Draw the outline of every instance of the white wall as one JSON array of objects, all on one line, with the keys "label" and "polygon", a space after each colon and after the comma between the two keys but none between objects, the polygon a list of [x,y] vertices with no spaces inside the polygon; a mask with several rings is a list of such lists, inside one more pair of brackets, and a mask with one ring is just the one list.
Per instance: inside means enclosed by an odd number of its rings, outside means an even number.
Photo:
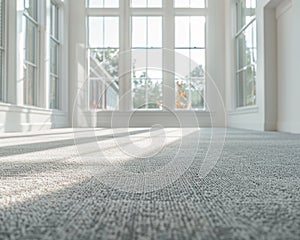
[{"label": "white wall", "polygon": [[281,6],[277,9],[278,15],[278,38],[278,126],[278,130],[287,132],[300,133],[300,112],[299,108],[300,98],[300,29],[299,25],[300,21],[300,0],[295,0],[293,1],[286,1],[286,5],[288,4],[291,6],[286,6],[286,9],[280,10],[285,6]]}]

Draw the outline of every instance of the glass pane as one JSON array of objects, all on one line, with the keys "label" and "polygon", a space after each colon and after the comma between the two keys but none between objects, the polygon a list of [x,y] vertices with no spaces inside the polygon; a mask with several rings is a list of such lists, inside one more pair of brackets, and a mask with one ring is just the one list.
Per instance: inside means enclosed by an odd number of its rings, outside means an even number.
[{"label": "glass pane", "polygon": [[204,108],[204,98],[205,86],[205,82],[203,78],[197,79],[199,78],[192,78],[190,84],[190,94],[191,108],[194,109],[203,110]]},{"label": "glass pane", "polygon": [[89,83],[89,105],[90,109],[104,109],[104,90],[105,88],[100,80],[91,80]]},{"label": "glass pane", "polygon": [[37,85],[36,76],[37,76],[36,72],[36,68],[33,67],[27,64],[25,65],[24,74],[24,104],[29,105],[36,105],[37,103]]},{"label": "glass pane", "polygon": [[132,17],[132,47],[146,47],[147,45],[147,17]]},{"label": "glass pane", "polygon": [[59,108],[58,99],[58,78],[51,76],[50,79],[50,108],[53,109],[57,109]]},{"label": "glass pane", "polygon": [[176,86],[175,91],[176,91],[175,95],[176,99],[176,108],[179,109],[190,109],[191,105],[190,96],[190,87],[189,80],[187,79],[176,79]]},{"label": "glass pane", "polygon": [[4,40],[5,24],[5,2],[4,0],[0,0],[0,47],[3,47],[4,45]]},{"label": "glass pane", "polygon": [[131,7],[134,8],[161,8],[162,6],[162,0],[131,0]]},{"label": "glass pane", "polygon": [[119,49],[93,49],[91,50],[90,51],[90,78],[105,78],[108,80],[112,81],[118,78],[119,74]]},{"label": "glass pane", "polygon": [[152,47],[162,47],[162,17],[148,17],[148,44],[147,46],[151,48]]},{"label": "glass pane", "polygon": [[118,85],[114,82],[108,83],[103,79],[95,79],[97,80],[92,79],[89,83],[89,105],[90,109],[99,110],[103,109],[108,110],[117,110],[118,106],[119,98],[119,90]]},{"label": "glass pane", "polygon": [[89,46],[92,48],[96,48],[98,47],[103,48],[107,48],[109,47],[114,48],[118,48],[119,46],[119,18],[117,17],[89,17]]},{"label": "glass pane", "polygon": [[176,85],[176,93],[175,91],[176,99],[176,109],[204,109],[204,103],[205,81],[205,49],[176,49],[175,62],[175,71],[176,75],[175,79]]},{"label": "glass pane", "polygon": [[162,79],[162,50],[158,49],[145,49],[141,50],[136,50],[132,51],[132,77],[135,78],[139,78],[158,79]]},{"label": "glass pane", "polygon": [[89,17],[88,22],[89,20],[89,46],[92,47],[103,47],[104,45],[104,21],[103,17]]},{"label": "glass pane", "polygon": [[255,21],[242,33],[238,36],[237,41],[237,63],[238,69],[240,69],[246,66],[253,65],[251,64],[256,64],[257,58],[257,49],[256,28],[256,21]]},{"label": "glass pane", "polygon": [[186,47],[197,48],[204,48],[206,44],[205,43],[205,21],[206,23],[205,17],[191,16],[193,17],[175,17],[175,47],[178,48]]},{"label": "glass pane", "polygon": [[51,34],[54,38],[58,39],[58,27],[59,29],[58,25],[59,11],[58,7],[54,4],[52,2],[51,7],[51,29],[50,27]]},{"label": "glass pane", "polygon": [[174,4],[175,8],[189,8],[190,4],[189,5],[190,1],[188,0],[174,0]]},{"label": "glass pane", "polygon": [[174,4],[175,8],[205,8],[205,0],[174,0]]},{"label": "glass pane", "polygon": [[205,8],[205,1],[207,0],[190,0],[190,8]]},{"label": "glass pane", "polygon": [[147,62],[147,50],[145,49],[141,50],[133,50],[131,55],[132,57],[132,77],[135,78],[139,78],[144,77],[146,76]]},{"label": "glass pane", "polygon": [[191,40],[190,47],[193,47],[204,48],[206,44],[205,43],[205,24],[206,20],[205,17],[190,17],[190,26]]},{"label": "glass pane", "polygon": [[89,103],[90,109],[106,109],[115,110],[118,108],[119,96],[119,84],[118,80],[119,72],[119,49],[91,49],[90,52],[90,72],[89,79],[90,77],[90,82]]},{"label": "glass pane", "polygon": [[58,53],[59,47],[56,42],[55,42],[51,40],[50,43],[50,72],[54,74],[58,75]]},{"label": "glass pane", "polygon": [[119,87],[117,82],[113,82],[107,87],[106,92],[106,104],[105,108],[108,110],[116,110],[118,109],[119,99]]},{"label": "glass pane", "polygon": [[104,7],[107,8],[118,8],[119,6],[119,0],[104,0]]},{"label": "glass pane", "polygon": [[175,46],[176,48],[181,47],[190,47],[190,30],[188,26],[189,26],[190,22],[190,18],[188,17],[175,17]]},{"label": "glass pane", "polygon": [[205,75],[205,55],[206,51],[203,49],[191,49],[190,52],[191,63],[190,64],[190,77],[192,77],[203,78]]},{"label": "glass pane", "polygon": [[181,78],[185,78],[189,77],[190,69],[190,53],[189,49],[176,49],[175,52],[175,72],[177,76]]},{"label": "glass pane", "polygon": [[246,78],[245,87],[245,91],[246,105],[248,106],[257,104],[256,103],[256,70],[254,66],[250,67],[248,67],[246,71]]},{"label": "glass pane", "polygon": [[26,43],[25,47],[25,54],[26,60],[34,64],[36,64],[36,54],[37,40],[36,42],[37,34],[37,28],[34,23],[33,24],[30,20],[26,20],[26,33],[25,39]]},{"label": "glass pane", "polygon": [[34,19],[37,20],[37,15],[38,17],[37,11],[37,7],[38,1],[36,0],[24,0],[24,8],[26,13]]},{"label": "glass pane", "polygon": [[141,78],[137,78],[133,79],[133,108],[136,109],[160,109],[160,108],[162,101],[162,80],[160,79],[151,79],[151,80],[144,77],[139,77]]},{"label": "glass pane", "polygon": [[131,7],[134,8],[143,8],[147,7],[147,0],[131,0]]},{"label": "glass pane", "polygon": [[104,37],[105,35],[104,42],[104,47],[118,48],[119,46],[119,18],[117,17],[104,17]]},{"label": "glass pane", "polygon": [[251,66],[249,67],[243,71],[242,71],[237,74],[237,92],[238,90],[237,97],[237,103],[238,107],[255,105],[256,103],[256,71],[255,66]]},{"label": "glass pane", "polygon": [[3,101],[4,99],[4,76],[3,71],[4,65],[3,58],[4,56],[2,55],[4,55],[2,51],[0,49],[0,101]]},{"label": "glass pane", "polygon": [[237,15],[237,30],[239,31],[242,27],[246,25],[252,20],[256,13],[256,0],[239,0],[237,3],[237,11],[236,9]]},{"label": "glass pane", "polygon": [[147,74],[148,78],[153,79],[162,79],[162,50],[160,49],[148,49],[147,52]]},{"label": "glass pane", "polygon": [[155,48],[159,47],[160,49],[162,46],[162,17],[132,17],[132,47],[135,48],[142,47]]},{"label": "glass pane", "polygon": [[244,96],[245,88],[245,71],[243,71],[237,74],[237,106],[240,107],[245,106]]},{"label": "glass pane", "polygon": [[133,100],[133,105],[134,109],[158,109],[161,107],[162,99],[162,49],[143,49],[141,50],[136,50],[132,51],[132,78]]},{"label": "glass pane", "polygon": [[88,7],[91,8],[119,8],[119,0],[87,0],[88,2]]}]

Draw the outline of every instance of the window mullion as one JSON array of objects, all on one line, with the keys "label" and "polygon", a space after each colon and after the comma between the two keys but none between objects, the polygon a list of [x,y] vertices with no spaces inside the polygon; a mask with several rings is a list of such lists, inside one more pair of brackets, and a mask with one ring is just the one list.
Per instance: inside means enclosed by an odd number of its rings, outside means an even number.
[{"label": "window mullion", "polygon": [[120,26],[119,30],[120,38],[120,51],[119,70],[120,68],[119,77],[119,111],[129,111],[132,109],[131,78],[131,53],[130,48],[131,50],[131,29],[130,25],[131,21],[130,10],[130,0],[120,0],[120,22],[119,26]]},{"label": "window mullion", "polygon": [[172,111],[175,109],[175,80],[174,82],[175,76],[174,72],[175,70],[175,53],[174,55],[175,41],[174,37],[175,35],[175,25],[174,21],[175,21],[174,15],[173,0],[164,0],[163,3],[163,31],[162,29],[163,35],[163,103],[164,107]]}]

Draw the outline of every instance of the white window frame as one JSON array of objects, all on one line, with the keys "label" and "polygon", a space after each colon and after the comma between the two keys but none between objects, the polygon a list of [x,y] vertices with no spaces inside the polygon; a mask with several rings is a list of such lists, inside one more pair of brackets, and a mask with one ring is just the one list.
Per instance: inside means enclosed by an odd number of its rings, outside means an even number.
[{"label": "white window frame", "polygon": [[2,29],[3,31],[1,35],[2,35],[3,46],[0,46],[0,50],[2,53],[2,67],[1,65],[2,70],[1,83],[2,87],[1,85],[2,90],[1,95],[0,102],[6,102],[7,100],[7,83],[6,72],[7,54],[7,18],[7,0],[3,0],[4,8],[2,9],[4,17],[1,14],[1,16],[3,19],[2,25]]},{"label": "white window frame", "polygon": [[[36,5],[37,10],[36,15],[37,13],[37,19],[32,18],[31,16],[27,14],[25,10],[25,5],[24,7],[24,11],[23,15],[24,23],[23,23],[26,30],[27,31],[26,27],[27,21],[28,21],[35,26],[36,39],[35,54],[34,59],[35,57],[35,63],[31,62],[27,59],[26,58],[26,54],[24,53],[24,68],[28,67],[28,65],[34,68],[35,70],[35,85],[33,90],[34,94],[33,99],[33,103],[29,103],[29,98],[28,93],[24,95],[23,104],[29,106],[35,106],[35,107],[39,106],[39,93],[38,95],[40,88],[40,61],[40,30],[39,21],[41,17],[40,9],[41,3],[37,0],[37,7]],[[24,32],[24,50],[25,52],[26,46],[26,32]],[[24,82],[24,91],[28,90],[27,85],[26,87],[27,82]],[[25,80],[26,76],[24,76]]]},{"label": "white window frame", "polygon": [[[61,107],[61,96],[60,92],[61,86],[61,55],[61,9],[61,3],[58,2],[54,0],[50,0],[50,21],[49,28],[50,26],[49,33],[49,51],[51,52],[51,45],[52,43],[56,45],[57,50],[57,54],[56,65],[57,73],[55,73],[51,72],[51,65],[49,68],[49,108],[59,110]],[[56,93],[54,106],[51,106],[51,100],[50,102],[51,92],[51,84],[52,78],[56,78],[56,85],[55,83],[56,88],[55,93]],[[55,30],[53,31],[57,31],[57,38],[54,33],[54,36],[52,33],[53,22],[51,21],[52,19],[52,7],[54,6],[58,12],[57,13],[56,26],[54,26]],[[51,64],[51,59],[49,62],[50,66]],[[49,58],[51,58],[51,54],[50,54]]]},{"label": "white window frame", "polygon": [[[199,109],[190,108],[184,109],[178,108],[174,108],[179,111],[193,110],[197,110],[204,111],[206,108],[205,100],[206,96],[206,78],[205,74],[206,70],[206,60],[207,42],[207,34],[206,27],[207,29],[207,25],[205,22],[205,36],[204,47],[195,47],[191,45],[191,25],[189,25],[189,46],[181,47],[174,47],[174,50],[189,50],[189,67],[190,69],[193,62],[193,61],[191,58],[191,50],[195,49],[196,50],[204,50],[205,52],[205,63],[203,81],[204,87],[203,94],[202,98],[203,96],[204,103],[203,108]],[[188,78],[189,84],[190,84],[193,78],[189,76]],[[188,95],[191,96],[191,89],[189,85],[189,90]],[[181,16],[184,17],[192,17],[196,15],[189,15],[187,16]],[[195,79],[200,79],[199,77],[195,77]],[[175,18],[177,17],[179,16],[175,16]],[[202,17],[204,16],[199,16]]]},{"label": "white window frame", "polygon": [[[146,42],[145,46],[141,47],[135,47],[131,46],[131,48],[130,52],[135,51],[139,51],[141,50],[146,52],[146,66],[142,66],[144,67],[146,72],[146,76],[148,75],[148,71],[151,70],[151,65],[149,69],[148,62],[149,50],[159,50],[163,51],[163,28],[162,31],[161,35],[162,37],[162,42],[161,47],[156,47],[148,46],[148,27],[149,29],[148,23],[149,17],[161,17],[162,23],[163,25],[163,16],[159,15],[154,15],[156,16],[150,15],[152,16],[146,15],[141,15],[137,16],[135,15],[131,15],[130,19],[131,23],[131,28],[132,26],[132,21],[133,17],[146,17],[147,19],[147,31]],[[145,104],[144,102],[145,108],[134,108],[134,104],[132,104],[132,109],[135,110],[148,110],[146,111],[159,110],[161,106],[157,106],[157,108],[149,108],[148,95],[149,95],[147,90],[145,94]],[[163,75],[161,79],[155,79],[157,80],[161,80],[163,84]],[[146,83],[148,80],[147,76],[144,80]],[[132,30],[131,32],[130,39],[132,39]],[[133,91],[134,87],[132,85],[132,93]],[[131,85],[133,80],[131,77]],[[162,72],[162,76],[163,74],[163,70],[161,68]],[[133,66],[131,66],[131,69],[133,69]],[[163,60],[163,58],[161,55],[162,59],[160,60]],[[132,63],[132,58],[131,60],[131,65]],[[132,100],[133,102],[133,97]]]},{"label": "white window frame", "polygon": [[[101,102],[101,106],[100,108],[94,107],[93,109],[90,105],[91,89],[91,82],[93,81],[101,85],[103,90],[105,90],[101,93],[101,95],[106,94],[109,92],[109,86],[113,86],[116,85],[112,82],[107,84],[102,81],[104,80],[98,77],[94,78],[95,77],[90,77],[90,73],[88,73],[88,106],[89,110],[98,111],[111,111],[110,106],[108,106],[107,96],[106,95],[102,98]],[[91,61],[90,60],[90,52],[96,50],[109,50],[107,49],[118,50],[120,51],[120,44],[121,40],[119,38],[119,43],[118,47],[103,47],[89,46],[89,17],[103,17],[103,19],[106,17],[117,17],[119,21],[119,30],[120,28],[120,18],[118,14],[119,12],[118,8],[111,8],[110,10],[116,13],[115,14],[99,15],[91,15],[87,16],[86,22],[87,26],[87,35],[86,37],[88,49],[87,50],[88,61],[87,62],[88,68],[88,72],[90,72]],[[117,101],[119,101],[120,91],[119,89]],[[104,37],[106,36],[102,36],[103,38],[103,45],[104,43]],[[119,66],[120,64],[120,59],[119,61]],[[104,25],[104,20],[103,23]],[[119,78],[118,81],[119,83]]]},{"label": "white window frame", "polygon": [[[130,8],[130,0],[119,0],[119,8],[88,8],[88,4],[86,4],[86,17],[93,16],[119,16],[122,21],[120,25],[119,37],[120,41],[119,45],[121,53],[130,52],[131,50],[131,16],[162,16],[163,18],[162,28],[163,34],[163,47],[162,45],[163,53],[163,79],[163,103],[165,107],[171,110],[178,110],[175,106],[175,77],[174,73],[175,65],[175,55],[174,51],[175,47],[175,16],[204,16],[207,21],[208,11],[208,1],[206,1],[206,8],[175,8],[174,5],[173,0],[162,0],[162,8]],[[128,73],[119,77],[120,94],[119,111],[133,111],[133,105],[131,93],[132,89],[131,72],[131,58],[130,54],[126,54],[123,58],[120,58],[119,67],[120,73]],[[207,48],[206,46],[205,61],[205,72],[207,68]],[[206,26],[206,38],[207,40],[208,30]],[[201,110],[192,110],[202,112],[206,109]],[[207,84],[205,84],[205,94],[207,88]],[[206,102],[206,94],[204,97],[204,102]],[[170,91],[170,89],[174,89],[174,91]]]},{"label": "white window frame", "polygon": [[[239,97],[241,93],[239,91],[239,84],[241,80],[241,79],[238,78],[238,75],[244,71],[246,71],[249,67],[253,67],[257,69],[257,63],[255,64],[250,64],[240,67],[239,66],[239,60],[238,43],[239,37],[248,29],[254,24],[256,24],[256,14],[254,15],[250,21],[239,28],[238,17],[238,12],[237,7],[238,9],[238,5],[242,0],[235,0],[235,23],[236,28],[235,41],[235,89],[235,108],[237,109],[253,107],[256,107],[257,103],[257,93],[255,96],[256,100],[255,104],[249,105],[248,105],[246,101],[246,97],[243,95],[243,103],[239,105]],[[243,93],[244,95],[245,91],[245,83],[244,86]],[[257,44],[257,40],[256,38],[256,42]],[[256,78],[254,81],[256,82]]]}]

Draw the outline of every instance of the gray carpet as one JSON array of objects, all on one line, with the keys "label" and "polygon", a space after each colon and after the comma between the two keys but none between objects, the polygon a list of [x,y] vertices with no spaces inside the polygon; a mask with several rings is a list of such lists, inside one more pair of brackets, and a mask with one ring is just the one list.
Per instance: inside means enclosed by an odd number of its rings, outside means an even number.
[{"label": "gray carpet", "polygon": [[[0,136],[0,239],[20,239],[24,240],[51,239],[84,239],[168,239],[172,240],[197,239],[300,239],[300,136],[274,132],[262,133],[251,131],[229,129],[222,155],[213,170],[202,180],[199,176],[199,170],[209,143],[209,129],[205,130],[199,145],[195,159],[181,177],[163,189],[147,192],[122,191],[113,186],[123,182],[126,186],[126,176],[106,173],[111,184],[107,185],[103,180],[103,176],[96,175],[84,166],[78,155],[78,150],[74,144],[72,129],[42,132],[34,134],[4,135]],[[179,145],[177,141],[170,142],[158,155],[147,158],[133,158],[122,162],[122,156],[113,155],[112,134],[106,130],[98,129],[96,139],[101,146],[106,146],[112,159],[117,159],[116,164],[125,171],[138,173],[151,172],[161,168],[172,160],[172,155]],[[80,135],[79,144],[88,151],[95,140],[87,133],[85,137]],[[184,138],[182,151],[188,156],[188,147],[197,137],[197,133]],[[137,138],[142,138],[147,130],[133,129],[131,134]],[[169,178],[167,172],[165,178]]]}]

